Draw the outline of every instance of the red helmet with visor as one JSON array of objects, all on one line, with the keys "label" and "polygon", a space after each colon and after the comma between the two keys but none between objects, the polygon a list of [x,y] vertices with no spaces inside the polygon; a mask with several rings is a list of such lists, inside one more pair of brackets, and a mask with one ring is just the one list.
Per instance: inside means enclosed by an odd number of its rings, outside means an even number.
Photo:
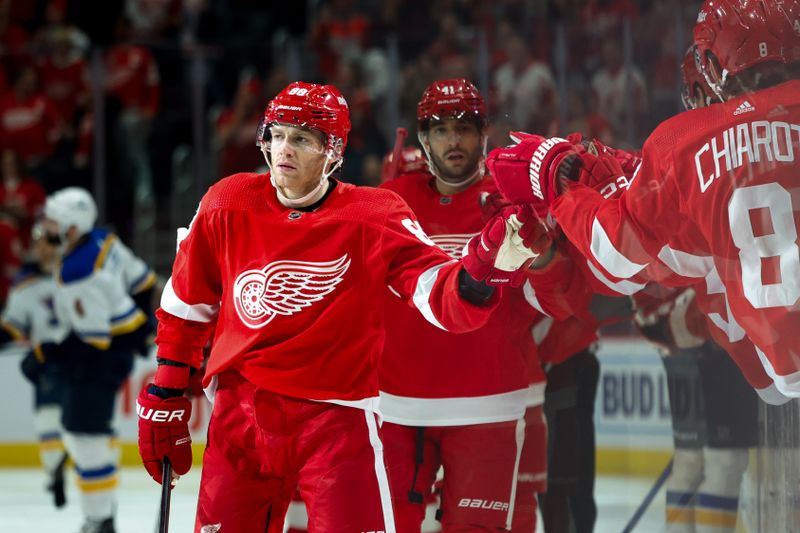
[{"label": "red helmet with visor", "polygon": [[268,140],[270,125],[277,123],[320,131],[326,136],[326,152],[334,160],[342,157],[351,126],[348,105],[341,93],[333,85],[323,85],[301,82],[294,82],[281,91],[268,105],[257,133],[256,141],[259,146]]}]

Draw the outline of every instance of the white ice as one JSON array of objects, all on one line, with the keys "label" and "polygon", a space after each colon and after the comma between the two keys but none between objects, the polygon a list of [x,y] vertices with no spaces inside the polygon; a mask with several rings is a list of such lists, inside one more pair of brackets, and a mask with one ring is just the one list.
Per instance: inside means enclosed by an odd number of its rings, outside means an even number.
[{"label": "white ice", "polygon": [[[40,470],[32,468],[0,469],[0,530],[30,533],[73,533],[79,530],[82,520],[77,500],[77,489],[74,483],[74,474],[70,473],[67,485],[68,506],[58,511],[52,506],[50,496],[44,489],[44,477]],[[116,524],[118,533],[149,533],[155,530],[159,507],[160,489],[140,467],[122,469]],[[595,533],[620,533],[652,485],[652,480],[638,478],[605,476],[598,478],[595,489],[599,512]],[[192,533],[199,480],[199,468],[195,468],[187,475],[182,477],[173,493],[171,505],[170,533]],[[664,494],[662,489],[658,494],[647,512],[634,530],[638,532],[656,533],[664,531]]]}]

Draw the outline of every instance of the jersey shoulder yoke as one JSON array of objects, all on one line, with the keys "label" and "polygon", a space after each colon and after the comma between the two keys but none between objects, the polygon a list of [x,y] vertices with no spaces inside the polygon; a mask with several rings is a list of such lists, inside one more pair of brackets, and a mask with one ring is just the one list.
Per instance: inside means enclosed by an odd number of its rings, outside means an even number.
[{"label": "jersey shoulder yoke", "polygon": [[65,284],[78,281],[86,278],[102,267],[111,247],[116,240],[116,236],[106,230],[100,229],[95,229],[88,234],[86,240],[68,255],[63,260],[60,271],[60,281]]}]

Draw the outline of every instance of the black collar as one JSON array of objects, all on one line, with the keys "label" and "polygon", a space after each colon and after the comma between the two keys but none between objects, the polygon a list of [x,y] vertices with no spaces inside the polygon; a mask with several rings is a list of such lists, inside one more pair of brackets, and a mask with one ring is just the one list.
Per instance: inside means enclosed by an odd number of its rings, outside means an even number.
[{"label": "black collar", "polygon": [[314,203],[307,206],[294,208],[294,210],[304,212],[311,212],[315,211],[321,207],[321,206],[333,192],[338,182],[332,178],[328,178],[329,185],[328,189],[322,197]]}]

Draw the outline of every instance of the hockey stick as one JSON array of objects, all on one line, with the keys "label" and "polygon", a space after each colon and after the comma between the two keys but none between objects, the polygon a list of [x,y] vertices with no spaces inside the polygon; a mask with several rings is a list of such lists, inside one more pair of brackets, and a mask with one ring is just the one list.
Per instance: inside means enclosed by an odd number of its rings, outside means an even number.
[{"label": "hockey stick", "polygon": [[631,533],[639,521],[646,511],[658,492],[666,481],[672,471],[673,460],[671,459],[664,469],[647,494],[644,499],[635,512],[622,531],[622,533]]},{"label": "hockey stick", "polygon": [[390,181],[398,177],[398,173],[400,166],[403,147],[408,134],[407,128],[399,127],[396,130],[396,135],[395,142],[392,153],[390,167],[386,181]]},{"label": "hockey stick", "polygon": [[169,527],[169,518],[171,497],[172,469],[171,463],[166,456],[163,461],[162,480],[162,485],[159,516],[158,527],[158,533],[168,533]]}]

